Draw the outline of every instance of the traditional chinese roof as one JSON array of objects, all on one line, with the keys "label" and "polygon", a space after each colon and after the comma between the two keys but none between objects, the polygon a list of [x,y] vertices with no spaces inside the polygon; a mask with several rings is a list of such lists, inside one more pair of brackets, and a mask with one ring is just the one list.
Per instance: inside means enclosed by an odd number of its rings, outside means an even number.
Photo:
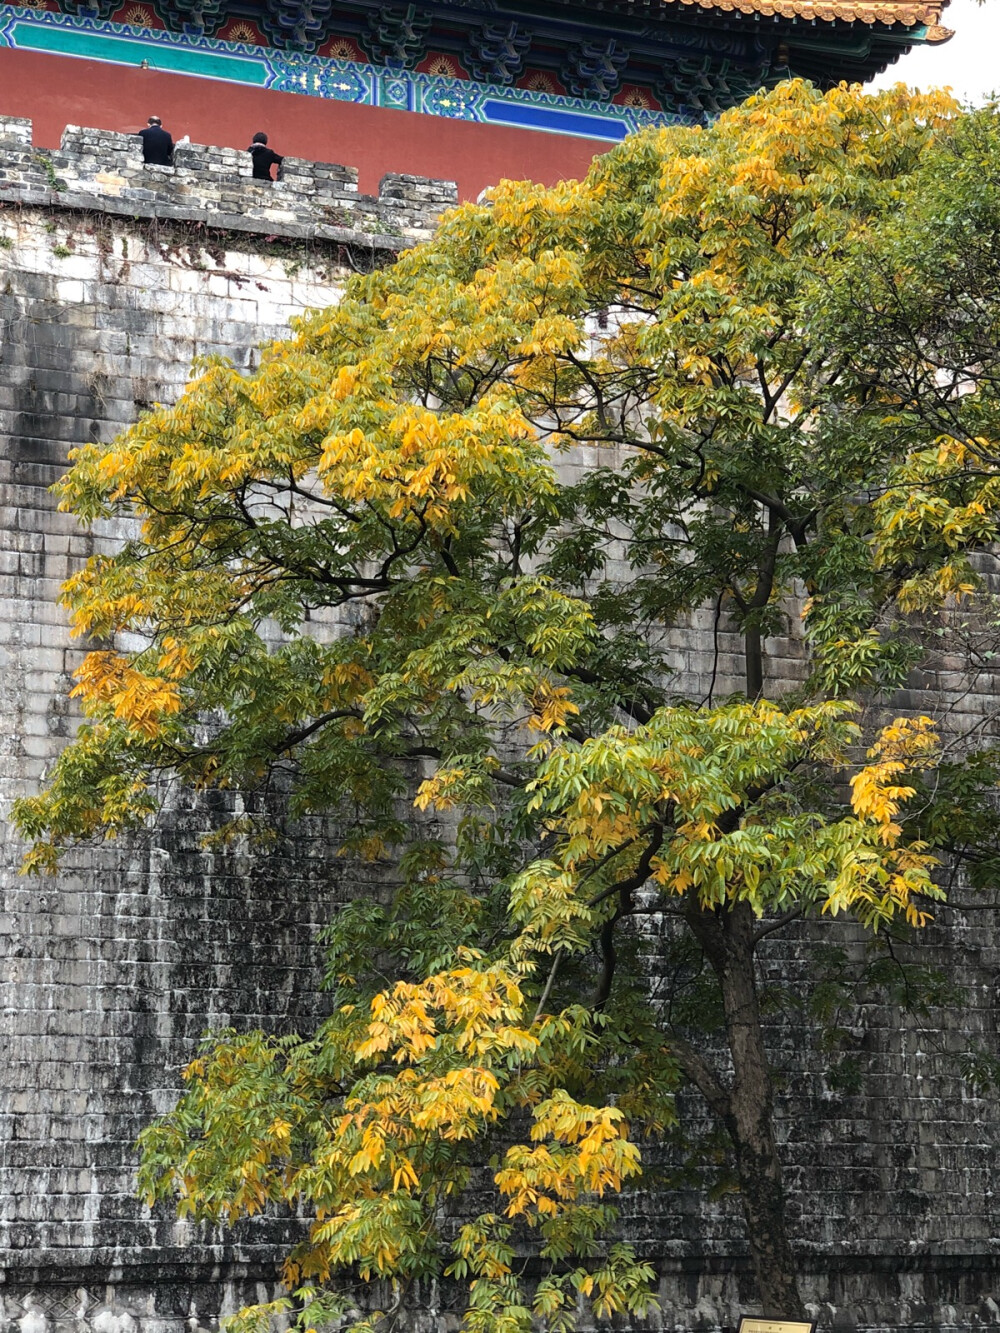
[{"label": "traditional chinese roof", "polygon": [[927,31],[922,36],[923,42],[940,43],[953,35],[953,31],[941,25],[939,17],[950,0],[939,0],[929,3],[911,3],[906,0],[884,0],[880,4],[868,0],[759,0],[662,0],[663,5],[672,6],[681,4],[709,10],[832,23],[901,25],[906,28],[926,27]]},{"label": "traditional chinese roof", "polygon": [[[705,122],[753,93],[789,77],[805,77],[822,87],[871,79],[917,44],[940,43],[952,34],[939,21],[948,0],[78,0],[25,0],[22,9],[0,0],[0,43],[127,63],[148,42],[143,68],[169,69],[284,91],[592,138],[615,138],[643,123]],[[180,53],[185,45],[199,54]]]}]

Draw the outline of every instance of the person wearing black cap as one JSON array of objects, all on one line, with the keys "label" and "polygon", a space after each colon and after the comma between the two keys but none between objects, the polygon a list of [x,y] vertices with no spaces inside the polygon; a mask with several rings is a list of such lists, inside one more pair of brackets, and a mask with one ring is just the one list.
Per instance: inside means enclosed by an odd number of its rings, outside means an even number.
[{"label": "person wearing black cap", "polygon": [[247,151],[252,155],[252,175],[255,180],[273,180],[271,173],[272,166],[279,165],[283,162],[283,157],[275,153],[267,147],[268,137],[266,133],[259,132],[254,135],[251,144]]},{"label": "person wearing black cap", "polygon": [[144,162],[148,164],[165,165],[172,165],[174,144],[171,135],[162,129],[160,117],[149,116],[146,128],[137,132],[142,141]]}]

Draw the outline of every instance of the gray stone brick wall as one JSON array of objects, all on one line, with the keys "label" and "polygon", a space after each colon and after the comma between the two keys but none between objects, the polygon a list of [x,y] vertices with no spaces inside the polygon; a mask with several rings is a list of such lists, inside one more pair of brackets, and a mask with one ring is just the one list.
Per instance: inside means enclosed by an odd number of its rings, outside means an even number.
[{"label": "gray stone brick wall", "polygon": [[[0,936],[4,953],[0,1039],[0,1303],[9,1333],[194,1333],[273,1286],[276,1241],[289,1223],[265,1220],[221,1237],[149,1213],[134,1198],[135,1135],[152,1113],[168,1108],[199,1033],[225,1023],[293,1028],[322,1010],[314,936],[340,901],[380,889],[361,870],[330,858],[322,826],[289,828],[267,859],[200,851],[199,838],[220,815],[211,802],[173,793],[168,813],[146,837],[70,857],[58,879],[40,883],[18,877],[20,850],[6,826],[0,832]],[[81,532],[48,494],[75,443],[109,439],[145,405],[177,398],[193,356],[217,351],[250,368],[259,342],[283,334],[293,312],[335,300],[349,269],[386,261],[429,231],[454,187],[403,175],[384,180],[378,199],[358,196],[353,169],[287,160],[284,181],[271,185],[250,182],[245,153],[195,146],[179,148],[175,168],[144,168],[135,138],[71,127],[58,153],[32,149],[29,122],[0,119],[0,819],[15,796],[34,790],[75,725],[65,698],[79,654],[56,600],[59,583],[92,551],[123,534]],[[792,1021],[772,1033],[792,1111],[783,1127],[799,1245],[806,1257],[805,1289],[824,1330],[859,1333],[905,1328],[946,1332],[1000,1326],[1000,1209],[993,1183],[1000,1140],[995,1106],[960,1080],[954,1057],[972,1041],[996,1050],[1000,935],[988,913],[947,908],[929,938],[968,996],[952,1027],[925,1030],[873,1004],[853,1017],[857,1050],[877,1071],[857,1094],[840,1093],[801,1051],[801,1030]],[[662,1273],[662,1329],[715,1331],[734,1326],[750,1299],[734,1202],[651,1186],[625,1205],[623,1228]],[[681,686],[698,698],[740,687],[736,647],[708,611],[669,637]],[[961,685],[960,716],[986,720],[995,708],[992,676],[968,684],[957,660],[945,657],[904,702],[920,706]],[[806,978],[810,963],[802,942],[774,936],[765,961],[778,975]],[[413,1332],[457,1324],[437,1292],[426,1292]],[[767,651],[789,681],[802,672],[793,645],[776,639]]]},{"label": "gray stone brick wall", "polygon": [[[372,890],[357,871],[329,861],[321,829],[301,825],[266,861],[199,851],[199,838],[219,816],[210,803],[175,798],[168,818],[150,837],[72,858],[58,878],[41,884],[18,876],[19,849],[4,825],[0,853],[3,955],[0,1078],[0,1295],[7,1326],[25,1333],[176,1331],[195,1328],[256,1294],[257,1279],[274,1282],[275,1226],[267,1221],[233,1237],[210,1236],[148,1213],[134,1197],[135,1136],[143,1121],[172,1103],[180,1071],[205,1027],[248,1023],[292,1029],[321,1011],[315,932],[345,895]],[[60,582],[93,550],[120,537],[113,529],[86,535],[56,509],[48,488],[61,474],[73,444],[110,439],[144,407],[179,396],[194,356],[219,352],[250,368],[260,342],[286,334],[292,313],[335,301],[349,271],[385,261],[430,231],[438,212],[456,199],[453,185],[405,176],[386,178],[379,199],[358,195],[355,169],[286,160],[284,179],[273,185],[250,181],[246,154],[194,146],[178,148],[175,168],[144,167],[135,138],[71,127],[59,153],[32,150],[29,122],[0,119],[0,819],[15,796],[34,790],[74,726],[65,697],[82,650],[71,638],[56,600]]]}]

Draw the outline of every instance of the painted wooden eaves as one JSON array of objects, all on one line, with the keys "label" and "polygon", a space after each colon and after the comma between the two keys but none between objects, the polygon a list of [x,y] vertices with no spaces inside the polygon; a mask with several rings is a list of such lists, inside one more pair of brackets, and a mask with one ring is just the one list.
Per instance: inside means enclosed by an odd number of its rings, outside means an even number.
[{"label": "painted wooden eaves", "polygon": [[908,0],[796,0],[661,0],[665,6],[675,7],[679,5],[710,10],[833,23],[856,23],[926,29],[922,34],[913,33],[916,39],[930,43],[940,43],[953,36],[953,31],[941,24],[941,15],[949,0],[930,0],[926,3],[913,3]]}]

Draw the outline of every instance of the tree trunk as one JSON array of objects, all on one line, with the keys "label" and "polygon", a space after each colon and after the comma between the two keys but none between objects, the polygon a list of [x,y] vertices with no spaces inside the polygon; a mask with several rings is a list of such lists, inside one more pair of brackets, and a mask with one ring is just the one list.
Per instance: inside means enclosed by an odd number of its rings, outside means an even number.
[{"label": "tree trunk", "polygon": [[782,1173],[774,1132],[772,1081],[763,1037],[754,968],[754,917],[747,903],[736,903],[727,911],[690,913],[688,918],[700,940],[721,986],[734,1076],[726,1101],[725,1125],[733,1144],[749,1247],[764,1317],[802,1319],[804,1312],[796,1281],[796,1266],[787,1231]]},{"label": "tree trunk", "polygon": [[784,528],[773,508],[768,510],[768,540],[761,563],[757,571],[757,582],[752,596],[743,605],[748,614],[743,627],[746,682],[747,697],[752,701],[762,698],[764,693],[763,662],[763,637],[759,617],[767,607],[773,593],[778,552]]},{"label": "tree trunk", "polygon": [[755,979],[753,949],[754,917],[748,905],[738,903],[724,916],[725,960],[720,976],[734,1076],[730,1095],[731,1129],[748,1240],[763,1311],[767,1317],[801,1317],[803,1309],[797,1286],[795,1262],[787,1232],[784,1189],[774,1130],[772,1081],[762,1031]]},{"label": "tree trunk", "polygon": [[744,630],[746,691],[748,699],[752,701],[760,699],[763,694],[763,646],[761,633],[758,627],[748,625]]}]

